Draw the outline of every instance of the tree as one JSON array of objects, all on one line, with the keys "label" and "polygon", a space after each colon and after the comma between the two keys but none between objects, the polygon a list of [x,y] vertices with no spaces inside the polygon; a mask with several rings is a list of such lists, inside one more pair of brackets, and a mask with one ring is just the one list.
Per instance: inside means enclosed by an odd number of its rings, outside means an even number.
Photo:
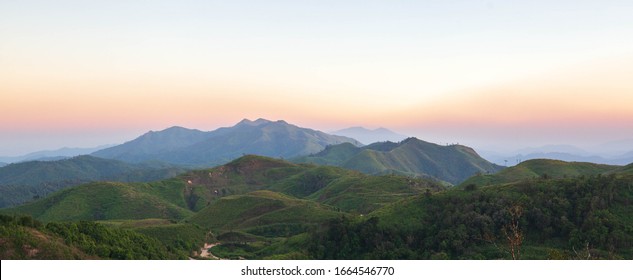
[{"label": "tree", "polygon": [[519,205],[513,205],[508,211],[510,214],[510,223],[504,226],[502,230],[508,242],[508,248],[513,260],[520,259],[520,251],[522,243],[524,237],[522,232],[519,226],[519,220],[523,213],[523,208]]}]

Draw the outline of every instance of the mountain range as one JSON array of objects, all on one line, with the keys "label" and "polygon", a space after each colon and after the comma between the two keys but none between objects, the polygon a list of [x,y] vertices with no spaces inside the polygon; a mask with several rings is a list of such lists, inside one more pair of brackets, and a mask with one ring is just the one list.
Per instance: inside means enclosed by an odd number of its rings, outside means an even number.
[{"label": "mountain range", "polygon": [[356,145],[362,145],[357,141],[347,137],[330,135],[322,132],[293,125],[283,121],[271,121],[263,119],[252,121],[245,119],[233,126],[207,132],[179,127],[173,127],[157,132],[149,132],[129,142],[95,152],[94,156],[131,162],[141,162],[149,160],[156,160],[174,164],[202,167],[214,166],[228,162],[245,154],[255,154],[272,157],[289,158],[319,152],[328,145],[338,144],[347,142]]},{"label": "mountain range", "polygon": [[386,142],[384,141],[398,142],[403,140],[407,138],[407,136],[399,134],[385,128],[380,128],[372,130],[361,127],[351,127],[348,128],[331,132],[331,134],[349,137],[357,140],[364,144],[369,144],[377,142]]},{"label": "mountain range", "polygon": [[91,156],[78,156],[71,159],[23,162],[0,167],[0,207],[18,205],[38,197],[43,197],[55,191],[83,183],[99,181],[144,182],[166,178],[188,169],[201,166],[205,167],[216,166],[248,153],[279,158],[291,158],[298,162],[306,162],[337,166],[376,175],[385,174],[397,174],[415,177],[424,177],[456,184],[477,173],[493,173],[500,169],[479,157],[473,149],[463,146],[441,146],[412,138],[399,142],[379,142],[364,147],[356,140],[340,136],[334,136],[317,131],[292,125],[282,121],[274,122],[262,119],[254,121],[244,120],[232,127],[222,128],[209,132],[179,127],[173,127],[157,132],[151,131],[129,142],[94,152]]},{"label": "mountain range", "polygon": [[105,148],[112,146],[113,145],[102,145],[102,146],[87,148],[70,148],[66,147],[55,150],[47,150],[34,152],[26,154],[21,156],[5,157],[0,156],[0,167],[7,164],[28,161],[32,161],[36,160],[41,161],[51,161],[58,160],[81,155],[86,155]]},{"label": "mountain range", "polygon": [[493,164],[480,157],[472,148],[460,145],[443,146],[423,141],[416,138],[408,138],[398,143],[390,142],[380,142],[361,147],[345,144],[333,145],[318,153],[311,155],[294,159],[295,162],[311,163],[338,166],[371,174],[386,174],[393,173],[411,176],[436,178],[454,184],[458,184],[472,175],[494,173],[504,168]]}]

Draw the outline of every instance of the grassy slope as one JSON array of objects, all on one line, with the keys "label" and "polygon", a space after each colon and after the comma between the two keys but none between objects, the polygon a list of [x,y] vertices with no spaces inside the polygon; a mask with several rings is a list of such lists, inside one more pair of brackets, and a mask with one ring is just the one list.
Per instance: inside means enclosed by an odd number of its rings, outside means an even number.
[{"label": "grassy slope", "polygon": [[269,235],[274,236],[278,234],[283,235],[295,233],[293,228],[298,226],[298,231],[303,231],[304,227],[340,215],[331,208],[310,201],[298,199],[278,193],[269,191],[257,191],[251,193],[226,197],[216,201],[191,217],[189,221],[212,229],[217,232],[231,231],[235,230],[250,231],[258,235]]},{"label": "grassy slope", "polygon": [[543,159],[536,159],[534,160],[529,160],[491,175],[476,175],[463,182],[460,186],[464,186],[472,184],[479,186],[508,183],[528,179],[532,179],[547,176],[545,177],[556,178],[575,177],[584,175],[588,176],[617,171],[621,167],[608,165],[580,162],[566,162],[557,160]]},{"label": "grassy slope", "polygon": [[[365,213],[405,196],[418,194],[427,190],[436,191],[443,188],[436,182],[425,179],[413,179],[401,176],[388,175],[384,176],[371,176],[336,167],[295,164],[280,160],[256,156],[245,156],[226,165],[211,169],[191,172],[169,181],[169,185],[180,184],[185,190],[183,199],[188,205],[182,205],[182,200],[172,202],[182,207],[197,211],[213,203],[220,198],[247,193],[259,190],[269,190],[282,193],[296,197],[312,200],[336,207],[345,211],[350,210]],[[153,183],[154,186],[166,183]]]},{"label": "grassy slope", "polygon": [[159,164],[135,165],[113,160],[103,159],[90,156],[80,156],[57,161],[33,161],[13,164],[0,168],[0,207],[5,207],[22,204],[36,197],[42,197],[58,190],[88,182],[99,181],[142,182],[164,179],[182,173],[182,169]]},{"label": "grassy slope", "polygon": [[145,219],[150,218],[183,219],[221,199],[260,190],[269,190],[330,205],[345,211],[367,213],[387,203],[396,201],[404,197],[422,193],[428,190],[435,191],[442,189],[436,182],[423,179],[414,179],[395,175],[371,176],[336,167],[295,164],[280,160],[258,156],[245,156],[227,164],[212,169],[193,171],[170,179],[149,183],[91,183],[65,190],[35,202],[15,208],[3,210],[4,212],[29,214],[44,221],[79,220]]},{"label": "grassy slope", "polygon": [[131,184],[102,182],[100,183],[91,183],[63,190],[43,199],[11,209],[3,209],[2,212],[28,214],[42,221],[66,221],[89,220],[132,219],[161,218],[178,220],[191,215],[192,212],[167,201],[153,194],[154,190],[148,184]]},{"label": "grassy slope", "polygon": [[444,189],[439,185],[429,180],[410,178],[392,175],[376,176],[359,175],[354,177],[350,176],[339,179],[333,182],[326,188],[312,194],[308,198],[325,204],[334,206],[343,211],[349,212],[368,213],[387,204],[395,202],[407,197],[417,195],[427,191],[434,192]]}]

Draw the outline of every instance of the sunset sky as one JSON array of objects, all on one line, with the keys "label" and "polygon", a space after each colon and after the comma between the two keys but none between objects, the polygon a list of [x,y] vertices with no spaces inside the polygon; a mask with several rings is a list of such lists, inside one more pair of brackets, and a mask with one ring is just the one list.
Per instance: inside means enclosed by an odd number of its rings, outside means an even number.
[{"label": "sunset sky", "polygon": [[244,118],[282,119],[301,126],[330,131],[351,126],[384,127],[432,142],[457,142],[478,147],[506,149],[549,144],[591,145],[633,137],[633,1],[476,1],[66,1],[20,1],[0,0],[0,155],[11,156],[39,150],[65,147],[87,147],[125,142],[149,130],[159,130],[175,125],[206,130],[232,125]]}]

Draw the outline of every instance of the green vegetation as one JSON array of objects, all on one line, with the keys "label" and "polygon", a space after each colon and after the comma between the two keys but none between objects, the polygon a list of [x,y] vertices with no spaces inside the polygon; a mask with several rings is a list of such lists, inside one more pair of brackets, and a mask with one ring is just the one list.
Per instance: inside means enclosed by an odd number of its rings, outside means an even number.
[{"label": "green vegetation", "polygon": [[[173,259],[190,257],[205,258],[198,253],[205,242],[214,245],[209,251],[216,257],[232,259],[559,259],[633,259],[633,164],[623,167],[542,160],[527,161],[491,176],[475,176],[458,187],[447,189],[434,180],[393,175],[373,176],[332,166],[300,164],[258,156],[244,156],[225,165],[210,169],[189,172],[170,179],[148,183],[91,183],[66,189],[32,203],[0,211],[11,214],[29,214],[47,224],[28,218],[4,216],[0,239],[4,259],[48,258],[75,259],[96,258]],[[395,151],[401,144],[379,143],[371,146],[376,150]]]},{"label": "green vegetation", "polygon": [[160,163],[129,164],[120,161],[98,158],[90,156],[79,156],[73,158],[56,161],[34,161],[11,164],[0,168],[0,208],[18,205],[42,197],[59,190],[84,183],[98,181],[143,182],[158,180],[172,177],[185,171],[183,169]]},{"label": "green vegetation", "polygon": [[412,178],[394,175],[373,176],[359,175],[357,176],[350,176],[338,179],[327,186],[307,197],[309,199],[317,201],[325,204],[334,206],[343,211],[348,212],[362,213],[365,214],[386,205],[408,197],[427,192],[435,192],[445,189],[433,181]]},{"label": "green vegetation", "polygon": [[120,225],[121,228],[126,228],[156,239],[160,241],[171,252],[178,252],[182,256],[188,256],[193,252],[197,252],[205,242],[212,242],[216,240],[207,230],[197,225],[188,223],[174,223],[164,220],[141,220],[139,221],[132,221],[126,222]]},{"label": "green vegetation", "polygon": [[68,221],[91,220],[134,219],[159,218],[180,220],[192,214],[189,210],[177,206],[153,194],[153,190],[149,184],[131,184],[103,182],[101,183],[91,183],[63,190],[43,199],[24,205],[9,209],[2,209],[2,213],[10,213],[27,214],[44,221]]},{"label": "green vegetation", "polygon": [[193,223],[209,228],[219,233],[237,230],[260,236],[270,237],[291,236],[306,231],[307,227],[337,216],[337,212],[330,208],[311,201],[298,199],[278,193],[269,191],[257,191],[243,195],[235,195],[220,199],[197,213],[188,220]]},{"label": "green vegetation", "polygon": [[495,174],[490,175],[480,174],[472,177],[460,184],[460,188],[469,185],[483,186],[488,185],[509,183],[521,180],[543,178],[568,178],[584,175],[593,175],[602,174],[618,170],[620,166],[615,166],[581,162],[566,162],[557,160],[541,159],[536,159],[523,162],[515,166],[503,170]]},{"label": "green vegetation", "polygon": [[502,167],[493,164],[482,158],[471,148],[459,145],[442,146],[413,138],[409,138],[399,143],[385,142],[372,144],[361,148],[354,147],[348,144],[342,144],[328,147],[320,153],[294,159],[295,162],[331,165],[359,171],[369,174],[397,174],[416,177],[431,177],[457,185],[469,177],[478,173],[486,174],[498,172]]},{"label": "green vegetation", "polygon": [[62,238],[66,244],[74,246],[91,255],[95,255],[100,258],[109,259],[168,259],[179,258],[174,252],[171,252],[158,240],[130,230],[113,228],[98,223],[81,221],[79,222],[65,222],[59,223],[55,222],[46,224],[46,230]]},{"label": "green vegetation", "polygon": [[75,247],[65,244],[62,238],[53,235],[47,232],[41,223],[27,216],[22,216],[18,217],[14,216],[0,215],[0,259],[4,260],[11,259],[83,259],[96,258],[96,256],[90,256]]},{"label": "green vegetation", "polygon": [[97,223],[84,221],[78,222],[55,222],[44,225],[38,221],[26,216],[14,216],[0,215],[0,252],[2,259],[171,259],[186,258],[187,255],[165,247],[159,240],[127,229],[113,228]]},{"label": "green vegetation", "polygon": [[351,220],[346,218],[330,221],[311,233],[308,253],[313,258],[324,259],[537,259],[563,258],[568,259],[633,259],[633,207],[633,177],[629,175],[596,176],[562,179],[549,179],[529,180],[471,190],[452,190],[432,195],[423,195],[380,209],[364,219]]}]

